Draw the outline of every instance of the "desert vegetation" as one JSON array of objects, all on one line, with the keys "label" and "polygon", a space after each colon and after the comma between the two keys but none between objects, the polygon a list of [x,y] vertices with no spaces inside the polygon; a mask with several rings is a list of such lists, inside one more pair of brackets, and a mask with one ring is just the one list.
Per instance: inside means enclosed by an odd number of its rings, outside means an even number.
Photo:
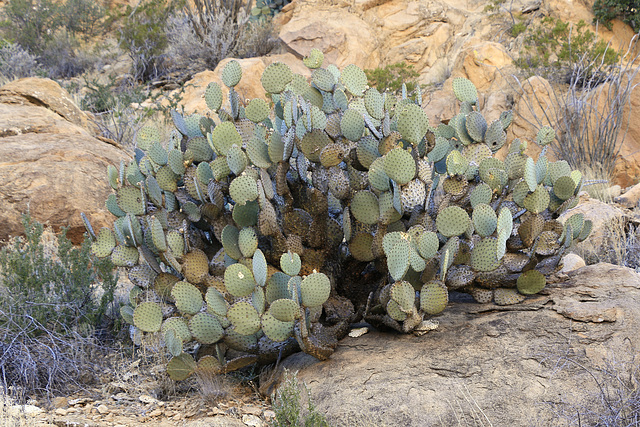
[{"label": "desert vegetation", "polygon": [[[130,152],[134,160],[106,169],[104,185],[114,189],[105,206],[114,216],[112,227],[94,231],[88,221],[84,243],[74,247],[61,229],[57,234],[25,214],[24,235],[2,243],[0,257],[0,368],[4,407],[33,403],[51,408],[55,397],[114,395],[120,390],[135,390],[158,401],[188,396],[195,415],[230,402],[262,402],[261,419],[275,426],[330,426],[296,372],[287,372],[272,393],[258,397],[264,366],[277,367],[288,354],[301,350],[321,359],[329,358],[354,321],[420,336],[432,329],[431,319],[448,307],[450,292],[469,294],[476,301],[505,307],[547,290],[547,278],[559,270],[563,254],[576,252],[589,264],[608,262],[640,271],[638,222],[625,217],[608,224],[597,246],[589,246],[592,221],[578,213],[561,222],[558,217],[578,204],[582,190],[611,204],[610,187],[628,124],[623,122],[637,78],[636,40],[626,49],[614,49],[585,22],[571,23],[550,17],[536,20],[508,11],[505,2],[490,2],[481,13],[505,17],[500,35],[513,44],[512,93],[529,108],[528,125],[535,130],[535,142],[507,138],[514,112],[505,111],[488,121],[483,96],[467,78],[451,79],[457,107],[449,121],[434,124],[424,112],[423,94],[443,88],[443,84],[421,84],[421,74],[408,60],[366,69],[351,65],[339,69],[314,48],[303,60],[311,77],[304,78],[279,61],[266,67],[258,83],[268,99],[245,99],[236,90],[244,70],[233,60],[220,70],[222,85],[211,83],[203,94],[209,111],[191,114],[180,105],[194,74],[216,68],[222,60],[264,56],[281,50],[274,19],[288,1],[197,0],[193,2],[149,0],[116,8],[85,0],[9,0],[0,10],[0,83],[27,77],[49,77],[59,82],[90,115],[101,137]],[[603,367],[579,366],[590,373],[601,391],[593,407],[564,408],[558,415],[579,424],[582,416],[603,425],[633,425],[638,416],[637,367],[610,363]],[[636,29],[635,5],[598,1],[593,7],[597,24],[610,27],[615,17]],[[547,77],[552,109],[542,102],[533,85],[537,76]],[[2,412],[0,423],[29,425],[24,413]],[[536,142],[542,154],[531,158],[524,151]],[[480,407],[472,419],[492,424]],[[496,153],[504,146],[509,148],[501,160]],[[566,366],[579,363],[567,357]]]}]

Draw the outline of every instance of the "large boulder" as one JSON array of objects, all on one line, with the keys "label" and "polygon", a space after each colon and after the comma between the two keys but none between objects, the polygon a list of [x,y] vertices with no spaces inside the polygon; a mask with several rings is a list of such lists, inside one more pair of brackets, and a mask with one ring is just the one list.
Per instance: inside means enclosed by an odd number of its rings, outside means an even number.
[{"label": "large boulder", "polygon": [[84,212],[96,228],[106,226],[114,219],[106,209],[104,203],[111,191],[106,181],[106,169],[108,164],[119,165],[120,161],[131,157],[121,148],[102,141],[93,136],[89,119],[73,102],[68,94],[56,83],[48,79],[28,78],[10,83],[0,88],[0,181],[4,183],[0,187],[0,241],[22,233],[21,215],[28,212],[34,219],[51,226],[57,231],[63,227],[69,227],[68,237],[75,243],[82,242],[84,227],[80,214]]},{"label": "large boulder", "polygon": [[333,425],[403,425],[407,426],[456,425],[463,419],[470,425],[572,425],[580,417],[582,425],[595,425],[620,407],[619,402],[610,400],[611,408],[606,405],[602,393],[618,390],[620,378],[633,374],[634,358],[640,351],[640,337],[636,332],[640,326],[640,275],[630,269],[609,264],[597,264],[572,271],[564,283],[547,286],[546,294],[530,298],[521,304],[504,307],[469,302],[461,293],[438,318],[439,327],[421,337],[388,332],[374,331],[357,338],[346,337],[329,360],[319,362],[306,355],[296,355],[284,361],[283,368],[300,369],[299,378],[307,383],[319,411],[326,414]]}]

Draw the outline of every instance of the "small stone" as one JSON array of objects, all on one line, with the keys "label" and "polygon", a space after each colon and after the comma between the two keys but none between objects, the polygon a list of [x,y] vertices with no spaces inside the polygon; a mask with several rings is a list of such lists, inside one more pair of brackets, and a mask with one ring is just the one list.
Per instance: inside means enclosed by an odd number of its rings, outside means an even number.
[{"label": "small stone", "polygon": [[8,412],[9,416],[18,418],[22,416],[35,416],[40,414],[45,411],[40,408],[34,405],[13,405],[8,408]]},{"label": "small stone", "polygon": [[355,338],[359,337],[367,333],[370,330],[366,327],[361,327],[363,328],[356,328],[351,330],[348,335]]},{"label": "small stone", "polygon": [[567,274],[567,273],[578,269],[586,265],[585,261],[577,254],[569,253],[563,257],[561,261],[562,267],[559,273]]},{"label": "small stone", "polygon": [[276,415],[274,411],[272,410],[265,410],[263,413],[263,417],[268,421],[272,420],[276,418]]},{"label": "small stone", "polygon": [[62,408],[58,408],[55,410],[55,414],[61,416],[65,416],[69,413],[68,412],[66,409]]},{"label": "small stone", "polygon": [[51,403],[52,403],[53,408],[66,408],[69,406],[69,402],[66,397],[56,397],[54,398],[53,398]]},{"label": "small stone", "polygon": [[241,410],[244,414],[247,414],[259,416],[262,414],[262,409],[258,407],[250,405],[246,405],[248,406],[243,406]]},{"label": "small stone", "polygon": [[99,413],[102,415],[104,415],[108,413],[109,412],[109,408],[106,405],[102,404],[97,407],[98,414]]},{"label": "small stone", "polygon": [[245,425],[253,427],[261,427],[265,424],[257,416],[249,414],[246,414],[242,416],[242,421]]},{"label": "small stone", "polygon": [[151,396],[147,395],[141,395],[140,397],[139,395],[139,399],[142,403],[151,404],[157,404],[159,401]]}]

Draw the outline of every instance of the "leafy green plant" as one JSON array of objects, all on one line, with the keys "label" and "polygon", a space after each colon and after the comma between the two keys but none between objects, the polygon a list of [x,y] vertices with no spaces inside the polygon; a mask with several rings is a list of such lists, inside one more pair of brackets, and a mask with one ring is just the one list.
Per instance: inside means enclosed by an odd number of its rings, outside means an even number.
[{"label": "leafy green plant", "polygon": [[5,20],[0,24],[0,31],[4,37],[19,46],[30,54],[36,57],[41,69],[45,71],[51,77],[70,77],[80,74],[94,63],[96,59],[81,49],[76,37],[80,36],[87,38],[95,34],[101,26],[102,19],[105,15],[104,9],[97,3],[90,0],[69,0],[59,3],[48,0],[11,0],[4,9]]},{"label": "leafy green plant", "polygon": [[[519,58],[513,62],[521,68],[528,70],[537,70],[545,76],[554,74],[560,68],[571,68],[579,61],[588,62],[594,64],[594,71],[605,68],[619,62],[620,58],[619,52],[612,48],[587,28],[587,24],[582,20],[575,25],[550,17],[544,17],[537,28],[527,27],[524,33],[524,49],[520,51]],[[552,70],[544,72],[550,66]]]},{"label": "leafy green plant", "polygon": [[[0,299],[3,306],[22,307],[23,311],[11,322],[18,324],[30,323],[32,319],[42,325],[47,325],[47,330],[34,329],[31,333],[34,337],[50,330],[59,332],[69,329],[87,327],[100,327],[108,310],[113,303],[114,293],[117,283],[117,276],[110,260],[97,258],[91,255],[90,239],[85,239],[81,247],[75,247],[66,237],[66,230],[62,230],[55,243],[47,245],[43,239],[44,226],[26,215],[23,218],[25,237],[16,239],[12,244],[0,250]],[[97,302],[95,296],[98,289],[102,295]],[[3,319],[0,324],[6,326],[7,319]]]},{"label": "leafy green plant", "polygon": [[594,19],[594,23],[599,22],[603,24],[610,30],[612,29],[612,20],[616,18],[620,19],[625,23],[631,26],[634,31],[638,31],[640,28],[640,2],[637,0],[596,0],[593,5]]},{"label": "leafy green plant", "polygon": [[3,10],[6,20],[2,22],[2,29],[5,37],[37,55],[41,54],[44,50],[47,44],[53,39],[54,35],[61,26],[60,7],[56,2],[49,0],[11,0],[5,6]]},{"label": "leafy green plant", "polygon": [[[276,415],[273,427],[329,427],[329,423],[324,415],[318,412],[313,402],[309,388],[303,382],[302,388],[296,374],[285,370],[283,381],[272,397],[273,409]],[[301,388],[305,389],[307,408],[303,408],[302,403]]]},{"label": "leafy green plant", "polygon": [[418,86],[417,79],[420,75],[413,66],[404,62],[393,63],[382,68],[366,69],[364,71],[367,77],[369,86],[377,88],[381,92],[387,91],[397,94],[401,91],[403,83],[405,84],[408,92],[412,92]]},{"label": "leafy green plant", "polygon": [[527,27],[527,25],[523,22],[518,22],[512,26],[510,31],[513,38],[517,37],[521,34],[526,31]]},{"label": "leafy green plant", "polygon": [[133,61],[132,72],[136,79],[146,81],[157,77],[164,72],[165,51],[168,45],[166,26],[169,18],[175,9],[175,3],[169,0],[147,0],[134,7],[128,6],[123,13],[125,20],[121,31],[119,43],[121,48],[128,52]]}]

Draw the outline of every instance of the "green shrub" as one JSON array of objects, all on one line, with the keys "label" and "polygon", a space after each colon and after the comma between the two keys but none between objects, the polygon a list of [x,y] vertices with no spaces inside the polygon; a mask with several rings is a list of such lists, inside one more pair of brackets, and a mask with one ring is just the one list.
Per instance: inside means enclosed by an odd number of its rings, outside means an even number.
[{"label": "green shrub", "polygon": [[42,69],[51,77],[71,77],[82,73],[94,63],[94,58],[80,49],[76,37],[80,36],[87,38],[94,35],[101,26],[102,19],[105,15],[104,9],[97,3],[90,0],[68,0],[63,3],[58,3],[47,0],[12,0],[4,7],[4,14],[5,20],[0,23],[0,32],[3,37],[19,46],[31,55],[35,56]]},{"label": "green shrub", "polygon": [[6,20],[2,22],[2,27],[5,37],[13,41],[34,54],[39,55],[43,52],[47,44],[53,39],[54,35],[61,26],[60,6],[50,0],[10,0],[4,8],[4,13]]},{"label": "green shrub", "polygon": [[306,393],[307,406],[306,410],[302,408],[301,389],[296,373],[291,373],[285,370],[284,380],[272,397],[273,409],[276,415],[274,427],[329,427],[329,423],[324,415],[318,412],[311,398],[310,390],[303,382],[303,387]]},{"label": "green shrub", "polygon": [[165,51],[168,45],[168,40],[165,28],[169,18],[174,10],[174,3],[169,0],[148,0],[141,3],[134,8],[128,5],[123,14],[126,18],[121,33],[119,43],[121,48],[128,52],[133,61],[132,73],[136,79],[146,81],[157,77],[164,72]]},{"label": "green shrub", "polygon": [[[520,51],[520,55],[515,64],[524,69],[536,69],[546,77],[557,73],[557,69],[566,68],[573,68],[573,65],[579,62],[593,64],[595,70],[599,70],[617,63],[620,59],[620,54],[603,40],[597,38],[596,34],[587,29],[587,24],[582,20],[575,25],[551,17],[547,17],[542,20],[540,25],[536,28],[528,27],[524,32],[525,36],[524,43],[525,48]],[[542,70],[551,66],[555,71]]]},{"label": "green shrub", "polygon": [[[23,216],[23,222],[26,237],[15,239],[12,245],[0,249],[0,305],[11,313],[11,320],[4,316],[7,312],[0,313],[0,327],[6,328],[11,324],[18,328],[25,328],[33,322],[44,327],[30,329],[29,335],[33,337],[53,331],[58,332],[102,327],[105,320],[105,315],[113,302],[117,280],[113,265],[109,259],[98,259],[91,255],[91,242],[86,238],[81,247],[74,247],[67,237],[64,228],[57,238],[57,244],[47,244],[43,238],[44,226],[28,216]],[[98,293],[102,294],[98,301],[95,297]]]},{"label": "green shrub", "polygon": [[594,23],[598,22],[603,23],[610,31],[612,28],[612,20],[618,18],[632,27],[634,31],[638,31],[640,28],[640,2],[637,0],[596,0],[593,5],[594,19]]},{"label": "green shrub", "polygon": [[521,34],[526,31],[527,26],[524,22],[520,22],[515,24],[511,27],[511,34],[514,38],[519,36]]},{"label": "green shrub", "polygon": [[369,69],[364,70],[367,77],[369,86],[375,87],[381,92],[388,91],[397,94],[401,91],[402,85],[404,82],[408,92],[412,92],[417,86],[417,79],[420,75],[413,66],[403,62],[400,62],[388,65],[383,68]]}]

